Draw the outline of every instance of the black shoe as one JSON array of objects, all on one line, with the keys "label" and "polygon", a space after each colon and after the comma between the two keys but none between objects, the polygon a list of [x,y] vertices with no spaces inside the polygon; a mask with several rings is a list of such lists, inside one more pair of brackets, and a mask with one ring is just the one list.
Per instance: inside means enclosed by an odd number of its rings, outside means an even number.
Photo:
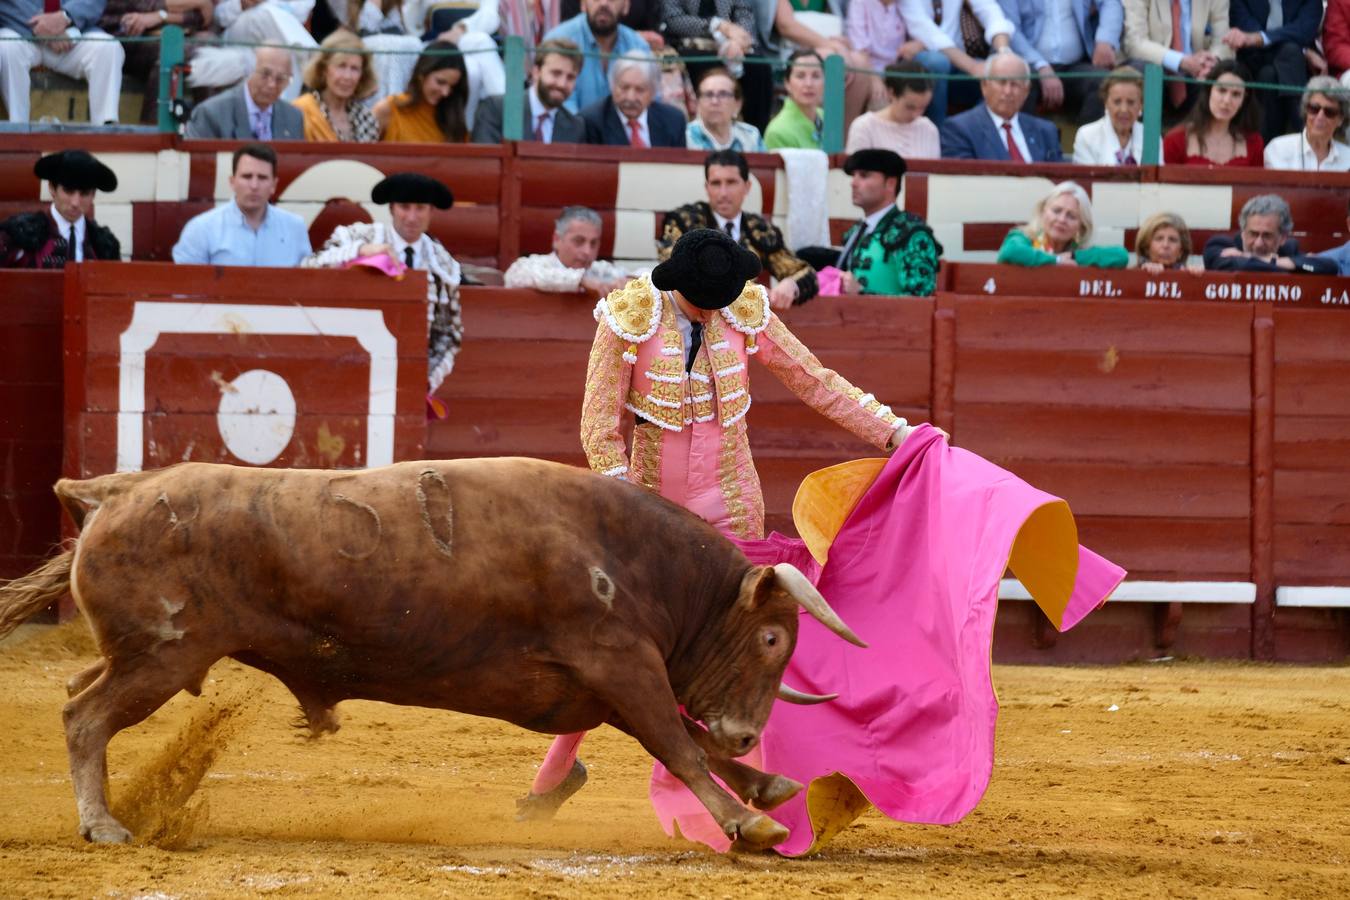
[{"label": "black shoe", "polygon": [[543,794],[530,793],[524,798],[517,800],[516,821],[550,821],[562,804],[584,786],[588,777],[586,768],[580,760],[576,760],[569,774],[557,787]]}]

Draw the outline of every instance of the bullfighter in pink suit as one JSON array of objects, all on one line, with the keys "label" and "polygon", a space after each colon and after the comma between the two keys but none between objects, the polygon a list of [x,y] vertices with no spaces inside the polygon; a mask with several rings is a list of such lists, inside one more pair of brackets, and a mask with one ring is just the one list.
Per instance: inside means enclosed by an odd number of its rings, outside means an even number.
[{"label": "bullfighter in pink suit", "polygon": [[[589,362],[581,425],[582,445],[592,470],[639,483],[696,513],[733,539],[756,540],[763,537],[763,496],[750,449],[745,417],[751,404],[747,360],[754,355],[809,406],[880,449],[890,451],[910,433],[910,426],[883,404],[820,363],[771,311],[765,289],[751,281],[760,271],[759,259],[719,230],[695,229],[680,237],[669,260],[598,302],[595,313],[599,323]],[[585,782],[586,772],[575,756],[584,733],[558,736],[540,769],[529,796],[519,801],[521,818],[547,818]],[[637,416],[631,455],[626,453],[620,425],[625,408]]]}]

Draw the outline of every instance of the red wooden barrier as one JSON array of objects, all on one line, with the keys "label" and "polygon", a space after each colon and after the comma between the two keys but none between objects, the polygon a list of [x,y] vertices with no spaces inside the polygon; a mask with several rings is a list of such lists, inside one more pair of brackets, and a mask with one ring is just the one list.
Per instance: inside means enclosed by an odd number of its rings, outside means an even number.
[{"label": "red wooden barrier", "polygon": [[367,271],[298,271],[124,263],[92,263],[68,268],[66,284],[65,472],[74,477],[163,466],[186,460],[289,466],[354,467],[420,457],[423,451],[426,365],[425,285],[416,277],[397,282]]},{"label": "red wooden barrier", "polygon": [[[1290,585],[1350,585],[1350,402],[1345,391],[1350,307],[1322,303],[1315,291],[1285,301],[1137,300],[1148,282],[1140,273],[1111,273],[1113,297],[1075,297],[1082,274],[957,265],[947,267],[943,282],[958,289],[933,298],[823,298],[788,312],[787,322],[824,360],[913,420],[934,419],[957,441],[1067,498],[1076,511],[1085,542],[1130,567],[1132,579],[1255,583],[1255,604],[1111,604],[1077,630],[1056,640],[1029,604],[1008,603],[999,619],[1001,660],[1105,660],[1165,652],[1284,659],[1337,659],[1350,651],[1350,621],[1344,611],[1277,606],[1274,592]],[[365,273],[234,270],[123,264],[71,267],[65,450],[72,472],[110,471],[117,463],[118,410],[129,411],[142,425],[141,462],[158,466],[183,458],[227,459],[219,433],[221,391],[247,369],[267,367],[288,381],[301,409],[296,440],[277,457],[278,464],[358,464],[370,459],[352,401],[369,395],[369,361],[354,338],[328,336],[309,346],[261,333],[254,320],[215,316],[217,334],[163,335],[152,344],[144,327],[131,328],[133,301],[188,303],[225,297],[243,306],[342,305],[393,310],[384,319],[399,340],[398,429],[395,457],[526,454],[582,463],[576,434],[587,352],[595,330],[590,299],[479,287],[464,289],[466,344],[442,392],[451,417],[422,432],[424,301],[417,282],[393,283]],[[872,452],[807,409],[757,365],[750,433],[765,486],[770,526],[787,531],[790,498],[801,476],[813,468]],[[27,377],[33,359],[52,359],[54,275],[3,275],[5,287],[26,285],[32,299],[2,308],[16,326],[36,309],[32,342],[13,344],[3,377]],[[38,403],[0,435],[17,448],[28,435],[51,452],[61,419]],[[1316,288],[1315,279],[1197,276],[1186,287],[1276,290],[1282,280]],[[144,414],[123,402],[123,376],[138,345],[144,350]],[[22,519],[25,530],[54,522],[45,473],[37,466],[25,502],[48,519]],[[961,292],[991,279],[1023,296]],[[43,552],[39,546],[11,564],[20,569]]]},{"label": "red wooden barrier", "polygon": [[61,272],[5,272],[0,279],[0,387],[0,579],[16,577],[36,567],[59,537],[59,510],[50,488],[60,473],[62,417]]}]

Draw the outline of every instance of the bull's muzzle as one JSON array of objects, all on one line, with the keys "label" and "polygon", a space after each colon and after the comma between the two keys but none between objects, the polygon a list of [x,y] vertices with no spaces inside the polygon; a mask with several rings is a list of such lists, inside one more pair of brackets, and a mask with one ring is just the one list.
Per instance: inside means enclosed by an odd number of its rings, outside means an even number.
[{"label": "bull's muzzle", "polygon": [[707,730],[717,744],[731,757],[741,756],[753,749],[759,741],[760,729],[734,719],[721,717],[706,722]]},{"label": "bull's muzzle", "polygon": [[773,566],[775,576],[783,588],[813,617],[831,631],[854,645],[865,648],[869,646],[855,634],[843,621],[809,580],[795,567],[786,563],[780,563]]}]

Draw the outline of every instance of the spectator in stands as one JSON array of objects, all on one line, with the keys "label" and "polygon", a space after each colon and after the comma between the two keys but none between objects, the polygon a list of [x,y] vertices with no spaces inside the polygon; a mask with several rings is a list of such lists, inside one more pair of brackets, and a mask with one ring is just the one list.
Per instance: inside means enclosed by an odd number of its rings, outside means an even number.
[{"label": "spectator in stands", "polygon": [[1135,246],[1139,268],[1154,275],[1174,270],[1185,270],[1193,272],[1204,272],[1203,262],[1189,260],[1193,249],[1191,234],[1184,220],[1174,213],[1162,212],[1150,216],[1141,226],[1138,232]]},{"label": "spectator in stands", "polygon": [[882,149],[866,149],[850,154],[843,169],[851,177],[851,196],[854,205],[862,209],[864,217],[846,232],[839,260],[840,288],[843,294],[864,294],[929,296],[934,293],[942,248],[928,225],[920,218],[897,207],[896,201],[906,168],[904,160],[893,151]]},{"label": "spectator in stands", "polygon": [[90,121],[95,124],[116,123],[125,54],[120,44],[97,25],[104,8],[104,0],[4,0],[0,5],[0,95],[8,111],[9,121],[27,123],[30,118],[30,71],[40,65],[71,77],[84,79],[89,85]]},{"label": "spectator in stands", "polygon": [[[1143,163],[1143,125],[1139,118],[1143,105],[1143,79],[1137,68],[1122,66],[1112,71],[1103,81],[1100,90],[1106,111],[1102,118],[1079,128],[1074,139],[1073,162],[1080,165],[1117,166],[1139,165]],[[1157,160],[1161,162],[1163,158],[1159,143]]]},{"label": "spectator in stands", "polygon": [[1322,42],[1328,74],[1341,80],[1343,85],[1350,87],[1350,46],[1350,0],[1327,0],[1322,36]]},{"label": "spectator in stands", "polygon": [[467,93],[464,121],[472,126],[478,103],[484,98],[502,94],[505,89],[505,71],[493,36],[501,25],[498,0],[338,0],[326,0],[333,19],[349,30],[358,33],[371,53],[370,62],[378,84],[377,95],[383,97],[395,93],[408,83],[422,49],[457,50],[463,53]]},{"label": "spectator in stands", "polygon": [[[211,0],[107,0],[98,26],[108,33],[132,38],[154,36],[165,25],[177,25],[189,36],[198,33],[212,21],[214,6]],[[122,75],[136,77],[144,85],[140,118],[141,123],[153,123],[157,120],[159,77],[159,41],[141,41],[121,45],[126,58]]]},{"label": "spectator in stands", "polygon": [[744,156],[735,150],[719,150],[708,155],[704,161],[707,202],[700,201],[679,207],[665,214],[661,238],[657,244],[660,260],[668,259],[673,247],[684,234],[698,228],[710,228],[723,231],[739,244],[757,255],[762,265],[778,282],[769,290],[770,305],[776,309],[785,309],[796,303],[804,303],[818,293],[817,275],[811,266],[796,256],[785,246],[779,229],[763,217],[743,210],[744,203],[752,188],[749,166]]},{"label": "spectator in stands", "polygon": [[771,150],[788,148],[822,149],[823,120],[820,108],[823,101],[824,87],[823,61],[815,51],[799,50],[790,55],[785,81],[787,95],[780,110],[769,123],[764,133],[765,147]]},{"label": "spectator in stands", "polygon": [[[1343,277],[1350,276],[1350,241],[1338,247],[1314,255],[1320,258],[1330,260],[1335,263],[1338,269],[1337,274]],[[1346,223],[1347,233],[1350,233],[1350,209],[1348,209]]]},{"label": "spectator in stands", "polygon": [[172,251],[174,263],[185,264],[266,267],[291,267],[296,265],[312,251],[306,226],[302,217],[269,204],[277,185],[277,155],[268,145],[250,143],[241,147],[233,154],[230,184],[235,199],[188,221]]},{"label": "spectator in stands", "polygon": [[880,71],[897,60],[912,60],[924,50],[924,44],[908,33],[902,11],[902,0],[852,0],[847,6],[847,36],[851,46],[867,55],[870,68]]},{"label": "spectator in stands", "polygon": [[649,46],[636,31],[620,23],[619,19],[627,8],[627,0],[581,0],[582,13],[564,21],[545,35],[546,39],[562,38],[571,41],[581,48],[583,60],[573,93],[564,106],[574,114],[608,97],[610,92],[608,73],[612,60],[600,57],[601,53],[617,57],[648,50]]},{"label": "spectator in stands", "polygon": [[1297,89],[1304,87],[1309,75],[1305,52],[1315,48],[1323,11],[1323,0],[1229,0],[1229,21],[1232,26],[1223,37],[1224,43],[1236,52],[1237,58],[1252,74],[1256,83],[1277,84],[1291,90],[1260,89],[1258,98],[1262,109],[1262,135],[1266,142],[1298,128],[1299,96]]},{"label": "spectator in stands", "polygon": [[[411,269],[426,272],[429,329],[428,372],[429,391],[434,393],[451,370],[462,340],[462,330],[459,288],[461,281],[460,265],[437,239],[428,233],[433,209],[448,210],[455,202],[451,191],[440,181],[419,173],[404,172],[386,177],[372,188],[371,199],[376,204],[389,204],[392,223],[357,223],[337,227],[322,249],[305,258],[299,265],[308,268],[342,268],[359,259],[368,260],[384,256]],[[433,403],[433,410],[443,418],[443,409]]]},{"label": "spectator in stands", "polygon": [[[1125,18],[1123,43],[1126,57],[1142,70],[1144,63],[1160,64],[1167,72],[1194,79],[1209,78],[1214,67],[1219,61],[1233,58],[1233,51],[1221,40],[1228,30],[1228,0],[1191,0],[1187,3],[1176,0],[1123,0]],[[1167,81],[1164,90],[1166,104],[1177,109],[1183,109],[1192,90],[1184,81]]]},{"label": "spectator in stands", "polygon": [[[619,18],[620,23],[636,31],[648,44],[655,54],[666,48],[666,42],[661,32],[662,0],[629,0],[627,10]],[[581,0],[559,0],[559,10],[561,19],[570,19],[581,11]],[[551,0],[542,0],[543,5],[547,6]]]},{"label": "spectator in stands", "polygon": [[756,13],[753,0],[662,0],[662,28],[667,41],[683,57],[691,78],[698,83],[703,71],[715,64],[695,60],[700,57],[719,57],[724,65],[741,83],[746,121],[758,128],[766,127],[771,110],[773,83],[773,70],[767,63],[746,63],[746,57],[764,57],[765,51],[756,39]]},{"label": "spectator in stands", "polygon": [[1344,139],[1350,111],[1350,96],[1337,80],[1326,74],[1310,79],[1303,94],[1301,112],[1305,125],[1299,132],[1274,138],[1265,148],[1264,161],[1266,169],[1339,172],[1350,171],[1350,147],[1336,138]]},{"label": "spectator in stands", "polygon": [[[922,44],[922,50],[911,56],[936,75],[933,99],[927,115],[940,129],[946,119],[949,103],[966,106],[978,99],[977,79],[987,75],[987,62],[992,53],[1010,50],[1014,26],[1003,13],[996,0],[898,0],[908,35]],[[949,81],[940,76],[962,72],[973,79]]]},{"label": "spectator in stands", "polygon": [[[861,45],[854,47],[852,30],[845,34],[845,22],[841,10],[851,4],[836,4],[835,0],[770,0],[773,10],[773,28],[787,54],[797,49],[814,50],[823,60],[833,55],[842,57],[847,67],[845,83],[844,118],[846,128],[867,109],[883,105],[885,101],[884,85],[874,72],[896,58],[894,54],[875,67],[868,52]],[[765,3],[761,0],[756,7],[763,10]],[[762,52],[770,48],[762,44]]]},{"label": "spectator in stands", "polygon": [[304,83],[307,91],[293,103],[304,117],[304,138],[308,141],[374,142],[380,139],[380,126],[363,101],[377,90],[376,80],[361,38],[346,30],[336,30],[320,44],[320,53],[311,58],[304,71]]},{"label": "spectator in stands", "polygon": [[1051,122],[1021,111],[1029,91],[1029,69],[1022,58],[1010,52],[990,57],[985,64],[985,75],[980,83],[984,101],[972,109],[947,119],[940,128],[942,156],[948,158],[995,160],[1018,162],[1059,162],[1063,160],[1058,130]]},{"label": "spectator in stands", "polygon": [[504,286],[514,288],[532,288],[543,291],[567,293],[582,292],[602,296],[625,285],[630,275],[612,262],[598,258],[602,232],[602,220],[596,212],[584,206],[567,206],[556,219],[552,245],[553,253],[520,257],[511,264],[504,276]]},{"label": "spectator in stands", "polygon": [[[1103,111],[1099,90],[1102,78],[1121,61],[1119,51],[1123,28],[1123,11],[1120,0],[998,0],[1003,12],[1016,28],[1011,39],[1013,51],[1024,57],[1037,75],[1027,102],[1027,112],[1034,112],[1038,107],[1048,113],[1062,109],[1081,125],[1101,118]],[[1071,75],[1067,80],[1059,78],[1063,72]]]},{"label": "spectator in stands", "polygon": [[1059,183],[1035,205],[1031,219],[1026,225],[1011,230],[999,250],[996,262],[1028,267],[1059,266],[1086,266],[1102,268],[1125,268],[1129,262],[1129,253],[1122,247],[1092,247],[1093,218],[1090,200],[1082,187],[1071,181]]},{"label": "spectator in stands", "polygon": [[941,157],[940,137],[937,127],[924,114],[933,97],[932,82],[921,65],[915,60],[896,60],[886,67],[886,87],[890,100],[887,106],[877,111],[865,113],[853,122],[848,131],[846,150],[849,154],[862,149],[875,148],[892,150],[905,159],[928,159]]},{"label": "spectator in stands", "polygon": [[[520,36],[528,49],[532,49],[544,40],[546,34],[554,28],[563,20],[579,14],[580,8],[579,0],[501,0],[499,10],[501,18],[501,36]],[[655,0],[638,0],[640,5],[655,4]],[[625,19],[624,23],[634,27]]]},{"label": "spectator in stands", "polygon": [[32,169],[38,179],[47,181],[52,202],[47,210],[18,214],[0,222],[0,268],[41,269],[62,269],[67,262],[82,262],[88,260],[121,260],[120,244],[109,228],[97,224],[91,217],[96,191],[110,192],[116,189],[118,181],[113,171],[84,150],[67,150],[41,157]]},{"label": "spectator in stands", "polygon": [[1241,65],[1230,60],[1221,60],[1210,71],[1211,83],[1203,84],[1199,89],[1196,100],[1182,124],[1168,132],[1163,139],[1164,163],[1171,164],[1241,167],[1262,167],[1264,145],[1259,129],[1260,109],[1246,85],[1249,76]]},{"label": "spectator in stands", "polygon": [[723,66],[705,69],[697,86],[696,118],[687,124],[685,135],[688,149],[711,151],[728,149],[743,152],[764,152],[766,148],[760,132],[756,127],[740,120],[739,116],[742,105],[741,86]]},{"label": "spectator in stands", "polygon": [[[584,121],[566,109],[565,103],[572,93],[582,64],[576,44],[564,39],[542,41],[536,49],[532,74],[532,89],[526,91],[526,101],[522,108],[522,139],[545,143],[582,143],[585,139]],[[475,143],[501,143],[503,134],[503,96],[487,97],[481,102],[475,118],[472,136]]]},{"label": "spectator in stands", "polygon": [[185,134],[187,138],[253,140],[265,142],[276,140],[302,140],[304,136],[304,120],[300,111],[279,97],[291,78],[291,60],[288,51],[275,47],[258,47],[255,51],[255,67],[245,82],[211,98],[196,106],[187,125]]},{"label": "spectator in stands", "polygon": [[382,129],[381,140],[387,142],[463,143],[467,141],[468,131],[465,112],[469,91],[464,59],[460,53],[434,48],[423,52],[418,59],[405,91],[382,99],[373,107],[373,114]]},{"label": "spectator in stands", "polygon": [[1254,196],[1244,204],[1239,215],[1239,231],[1235,236],[1215,235],[1206,242],[1203,253],[1206,269],[1222,271],[1263,272],[1291,272],[1304,274],[1333,275],[1338,274],[1338,263],[1332,259],[1322,256],[1300,254],[1297,242],[1291,238],[1293,223],[1290,207],[1284,199],[1274,193]]},{"label": "spectator in stands", "polygon": [[617,146],[648,147],[685,147],[685,119],[679,109],[654,99],[661,77],[660,68],[649,51],[641,50],[611,61],[609,69],[610,94],[582,111],[581,116],[585,124],[587,143]]}]

